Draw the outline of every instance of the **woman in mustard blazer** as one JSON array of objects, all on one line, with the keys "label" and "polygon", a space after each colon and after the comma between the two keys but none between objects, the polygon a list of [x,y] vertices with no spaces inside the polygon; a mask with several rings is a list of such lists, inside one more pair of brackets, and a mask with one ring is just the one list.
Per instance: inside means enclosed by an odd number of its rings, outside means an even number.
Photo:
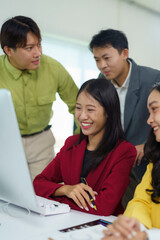
[{"label": "woman in mustard blazer", "polygon": [[[144,148],[144,156],[149,160],[149,164],[140,184],[137,187],[135,191],[134,198],[129,202],[125,211],[123,215],[119,216],[117,220],[113,223],[113,227],[108,227],[111,229],[105,232],[105,236],[102,240],[118,240],[128,239],[139,240],[146,239],[144,234],[142,238],[138,238],[138,234],[134,234],[140,232],[140,226],[139,222],[149,229],[154,228],[160,228],[160,83],[157,83],[152,89],[149,96],[147,105],[149,112],[149,117],[147,123],[151,126],[151,130]],[[118,239],[116,237],[118,232]]]}]

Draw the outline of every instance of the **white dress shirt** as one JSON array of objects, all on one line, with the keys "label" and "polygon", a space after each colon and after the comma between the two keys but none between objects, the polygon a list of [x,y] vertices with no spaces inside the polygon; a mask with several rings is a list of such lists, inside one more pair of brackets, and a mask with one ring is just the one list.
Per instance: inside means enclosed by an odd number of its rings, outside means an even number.
[{"label": "white dress shirt", "polygon": [[130,64],[129,69],[128,75],[127,76],[122,86],[120,88],[116,83],[116,82],[112,80],[112,83],[115,87],[117,91],[119,97],[120,103],[121,115],[121,119],[123,130],[124,128],[124,116],[125,100],[126,96],[130,80],[130,77],[132,65],[131,61],[128,60],[129,64]]}]

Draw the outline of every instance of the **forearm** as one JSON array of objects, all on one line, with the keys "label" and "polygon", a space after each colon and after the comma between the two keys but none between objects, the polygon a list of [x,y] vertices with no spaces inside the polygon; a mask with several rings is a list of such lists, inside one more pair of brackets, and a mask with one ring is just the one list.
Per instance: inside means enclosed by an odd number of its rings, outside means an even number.
[{"label": "forearm", "polygon": [[67,185],[61,185],[60,187],[56,189],[52,195],[52,197],[57,197],[66,196],[66,189]]},{"label": "forearm", "polygon": [[40,177],[36,177],[33,183],[33,184],[35,191],[36,194],[43,197],[48,198],[56,191],[56,189],[60,188],[63,185],[61,184],[50,181],[46,180],[46,179],[39,176]]}]

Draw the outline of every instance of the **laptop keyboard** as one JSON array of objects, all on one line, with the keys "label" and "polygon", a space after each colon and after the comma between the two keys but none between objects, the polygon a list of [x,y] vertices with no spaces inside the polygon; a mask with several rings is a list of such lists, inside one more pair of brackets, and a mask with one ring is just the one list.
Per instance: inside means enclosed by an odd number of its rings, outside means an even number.
[{"label": "laptop keyboard", "polygon": [[51,215],[63,213],[66,213],[70,211],[70,209],[69,205],[57,202],[57,201],[47,199],[36,195],[37,200],[40,207],[41,208],[43,209],[45,215]]}]

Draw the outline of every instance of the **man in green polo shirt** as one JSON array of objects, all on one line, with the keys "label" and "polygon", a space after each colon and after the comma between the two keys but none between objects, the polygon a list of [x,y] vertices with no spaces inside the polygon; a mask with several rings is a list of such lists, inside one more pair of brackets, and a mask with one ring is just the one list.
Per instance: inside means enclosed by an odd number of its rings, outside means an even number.
[{"label": "man in green polo shirt", "polygon": [[74,114],[76,98],[78,89],[72,78],[61,64],[55,60],[42,54],[41,39],[41,35],[40,30],[36,23],[30,18],[22,16],[17,16],[6,21],[2,26],[0,36],[0,40],[1,46],[5,54],[0,57],[0,88],[5,88],[11,91],[11,93],[21,133],[25,152],[27,158],[32,179],[43,170],[54,157],[54,148],[53,146],[55,141],[49,125],[48,125],[53,114],[52,109],[52,105],[56,98],[57,91],[61,98],[67,105],[70,113]]}]

